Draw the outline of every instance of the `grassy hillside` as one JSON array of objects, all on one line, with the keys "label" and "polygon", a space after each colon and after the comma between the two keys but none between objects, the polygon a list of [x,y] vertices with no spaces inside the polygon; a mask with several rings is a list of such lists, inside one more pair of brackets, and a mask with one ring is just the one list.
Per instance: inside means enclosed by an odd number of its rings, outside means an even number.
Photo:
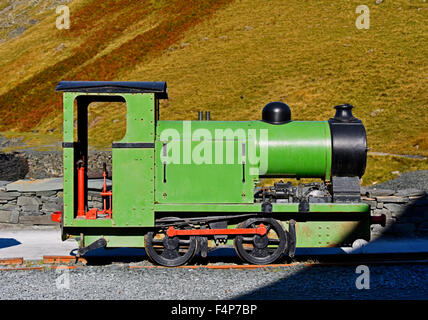
[{"label": "grassy hillside", "polygon": [[[374,0],[367,4],[370,10],[370,30],[359,30],[355,27],[356,9],[360,1],[273,1],[250,0],[210,1],[105,1],[75,0],[70,3],[71,30],[55,29],[55,10],[20,36],[0,44],[0,71],[4,75],[0,80],[0,130],[7,136],[23,135],[29,145],[49,144],[61,140],[61,95],[52,91],[59,80],[167,80],[170,99],[161,103],[161,119],[196,119],[198,110],[210,110],[214,120],[238,120],[259,119],[262,106],[271,101],[280,99],[291,106],[293,120],[326,120],[334,114],[333,105],[348,103],[355,105],[354,113],[366,126],[371,151],[428,156],[428,105],[427,80],[428,34],[427,30],[428,4],[421,0],[406,0],[388,1],[376,6]],[[101,149],[124,134],[124,109],[112,104],[99,104],[90,108],[91,143]],[[416,169],[428,169],[428,161],[388,157],[370,156],[364,183],[380,182],[400,172]]]}]

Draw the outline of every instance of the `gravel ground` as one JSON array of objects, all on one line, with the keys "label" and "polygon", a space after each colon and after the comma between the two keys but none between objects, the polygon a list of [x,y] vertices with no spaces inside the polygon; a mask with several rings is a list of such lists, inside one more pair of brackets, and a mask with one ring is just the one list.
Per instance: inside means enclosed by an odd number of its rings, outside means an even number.
[{"label": "gravel ground", "polygon": [[[0,299],[8,300],[13,299],[53,299],[66,300],[83,299],[87,300],[100,299],[117,299],[184,300],[215,300],[246,299],[252,300],[263,299],[422,299],[428,299],[428,265],[370,265],[370,289],[357,289],[355,283],[360,274],[356,274],[356,266],[323,266],[307,267],[301,264],[289,267],[239,270],[166,268],[130,269],[127,264],[113,264],[106,266],[88,266],[72,270],[22,271],[0,271]],[[64,286],[68,283],[59,281],[69,276],[69,288],[61,288],[61,282]]]},{"label": "gravel ground", "polygon": [[428,170],[423,170],[419,171],[415,171],[404,173],[395,179],[387,181],[386,182],[370,186],[370,188],[385,189],[391,189],[395,190],[402,189],[407,189],[411,188],[428,191]]}]

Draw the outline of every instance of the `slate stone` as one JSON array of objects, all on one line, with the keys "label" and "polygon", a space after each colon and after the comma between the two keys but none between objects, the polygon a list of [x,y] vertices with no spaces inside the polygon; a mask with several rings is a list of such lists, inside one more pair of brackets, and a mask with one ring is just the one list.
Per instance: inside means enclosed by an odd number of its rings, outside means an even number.
[{"label": "slate stone", "polygon": [[369,205],[373,208],[376,208],[377,204],[376,200],[370,200],[362,199],[362,203],[363,202]]},{"label": "slate stone", "polygon": [[88,201],[88,207],[91,208],[97,208],[101,209],[103,205],[101,202],[93,201]]},{"label": "slate stone", "polygon": [[57,191],[53,190],[49,190],[47,191],[42,191],[36,192],[36,196],[41,197],[51,197],[56,195]]},{"label": "slate stone", "polygon": [[41,200],[35,197],[30,197],[22,196],[18,198],[18,200],[17,204],[20,206],[37,206],[37,207],[41,204]]},{"label": "slate stone", "polygon": [[58,199],[57,197],[53,197],[41,196],[40,199],[42,203],[47,202],[62,202],[62,199]]},{"label": "slate stone", "polygon": [[392,212],[401,212],[407,209],[408,208],[404,205],[402,205],[394,203],[387,203],[383,205],[385,208]]},{"label": "slate stone", "polygon": [[10,183],[10,181],[6,181],[0,180],[0,187],[2,187]]},{"label": "slate stone", "polygon": [[96,201],[100,201],[101,203],[102,199],[102,198],[99,191],[88,191],[88,200]]},{"label": "slate stone", "polygon": [[51,219],[51,215],[42,215],[40,216],[20,216],[19,218],[19,222],[20,224],[31,225],[57,225],[57,222],[53,222]]},{"label": "slate stone", "polygon": [[401,189],[403,190],[399,190],[396,194],[395,192],[395,196],[407,197],[424,196],[425,196],[425,191],[417,189]]},{"label": "slate stone", "polygon": [[33,180],[21,180],[5,185],[8,191],[31,192],[51,191],[54,190],[63,190],[63,178],[48,178],[50,179]]},{"label": "slate stone", "polygon": [[[101,191],[103,189],[103,185],[104,183],[103,179],[90,179],[92,180],[88,180],[88,189],[97,190]],[[112,184],[111,180],[107,179],[106,180],[106,184],[109,188]]]},{"label": "slate stone", "polygon": [[19,212],[17,211],[8,211],[0,210],[0,222],[5,223],[13,223],[15,224],[19,222]]},{"label": "slate stone", "polygon": [[24,192],[20,194],[22,195],[21,196],[31,197],[35,197],[36,196],[36,192]]},{"label": "slate stone", "polygon": [[42,208],[41,210],[47,212],[53,212],[60,211],[62,207],[62,204],[59,204],[55,202],[45,202],[47,203],[43,203]]},{"label": "slate stone", "polygon": [[8,203],[0,207],[0,210],[11,211],[19,211],[19,206],[15,204]]},{"label": "slate stone", "polygon": [[20,214],[24,216],[35,216],[42,215],[43,213],[39,208],[29,207],[21,207],[21,209]]},{"label": "slate stone", "polygon": [[17,192],[10,192],[0,191],[0,200],[13,200],[17,198],[17,197],[21,195],[21,193]]},{"label": "slate stone", "polygon": [[369,189],[366,194],[370,197],[385,196],[391,196],[395,194],[395,191],[390,189],[378,189],[374,188],[376,189]]},{"label": "slate stone", "polygon": [[362,196],[366,196],[368,193],[369,189],[365,187],[360,187],[360,193]]},{"label": "slate stone", "polygon": [[25,206],[20,206],[20,210],[23,211],[28,212],[39,211],[41,206],[39,205],[23,205]]},{"label": "slate stone", "polygon": [[407,197],[386,196],[385,196],[376,196],[376,200],[379,202],[388,203],[404,203],[409,202],[409,198]]}]

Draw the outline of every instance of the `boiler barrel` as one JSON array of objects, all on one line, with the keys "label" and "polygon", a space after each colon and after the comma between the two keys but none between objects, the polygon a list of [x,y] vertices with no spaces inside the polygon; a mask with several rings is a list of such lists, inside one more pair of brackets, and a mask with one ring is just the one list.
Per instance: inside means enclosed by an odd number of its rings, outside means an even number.
[{"label": "boiler barrel", "polygon": [[[332,143],[329,125],[327,121],[292,121],[278,125],[261,122],[254,122],[254,126],[259,128],[257,143],[260,159],[260,172],[262,176],[282,176],[302,178],[307,177],[315,178],[330,179],[331,175]],[[264,166],[263,161],[267,162],[267,166]],[[267,152],[267,156],[263,155]]]}]

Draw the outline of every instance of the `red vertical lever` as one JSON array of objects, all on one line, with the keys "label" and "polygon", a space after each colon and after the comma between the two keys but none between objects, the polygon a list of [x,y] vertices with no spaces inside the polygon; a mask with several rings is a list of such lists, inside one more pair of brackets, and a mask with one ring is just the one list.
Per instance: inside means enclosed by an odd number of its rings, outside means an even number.
[{"label": "red vertical lever", "polygon": [[78,205],[77,216],[80,217],[85,216],[84,199],[84,167],[80,162],[78,169]]},{"label": "red vertical lever", "polygon": [[[103,163],[103,193],[106,193],[107,189],[106,180],[107,175],[106,168],[106,163]],[[106,204],[106,200],[104,197],[103,205],[104,204],[103,209],[104,213],[107,209],[105,208],[107,207]]]}]

